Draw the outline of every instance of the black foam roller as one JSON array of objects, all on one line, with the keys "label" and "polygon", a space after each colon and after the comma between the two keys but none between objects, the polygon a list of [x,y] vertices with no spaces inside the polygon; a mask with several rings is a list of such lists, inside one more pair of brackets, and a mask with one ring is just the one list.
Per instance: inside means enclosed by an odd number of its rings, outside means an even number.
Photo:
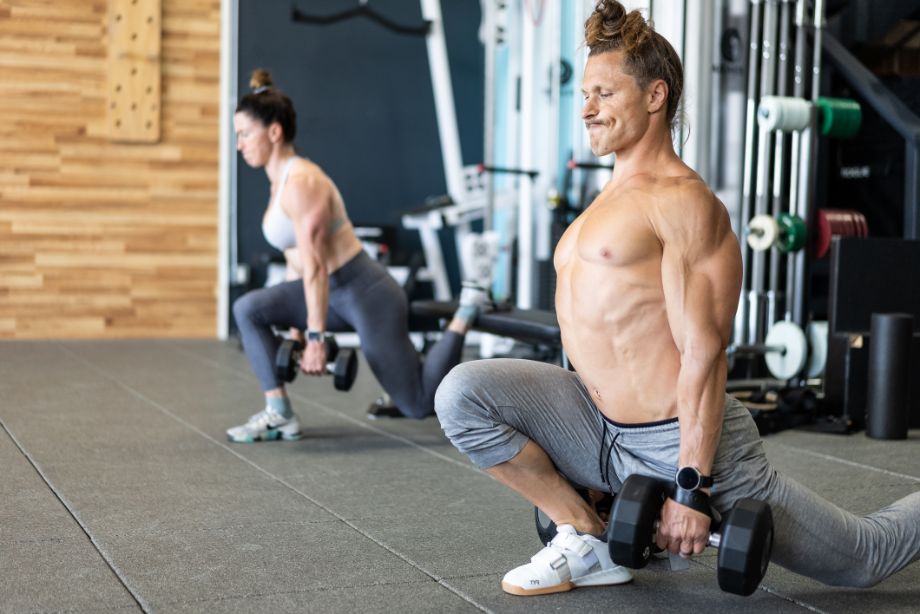
[{"label": "black foam roller", "polygon": [[912,315],[899,313],[887,314],[873,313],[871,321],[871,328],[868,375],[868,397],[866,434],[870,437],[881,439],[906,439],[908,427],[909,366],[913,324]]}]

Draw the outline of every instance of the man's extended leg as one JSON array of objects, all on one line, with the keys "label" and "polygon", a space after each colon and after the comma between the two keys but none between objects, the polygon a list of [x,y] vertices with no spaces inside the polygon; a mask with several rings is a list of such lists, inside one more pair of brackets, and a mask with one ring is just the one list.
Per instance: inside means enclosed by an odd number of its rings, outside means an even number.
[{"label": "man's extended leg", "polygon": [[735,400],[727,403],[722,439],[714,468],[713,504],[724,513],[739,498],[747,497],[763,500],[770,504],[774,518],[775,532],[772,562],[800,574],[830,585],[857,587],[873,586],[920,557],[920,493],[914,493],[875,513],[858,516],[833,504],[793,480],[778,473],[769,463],[750,413]]}]

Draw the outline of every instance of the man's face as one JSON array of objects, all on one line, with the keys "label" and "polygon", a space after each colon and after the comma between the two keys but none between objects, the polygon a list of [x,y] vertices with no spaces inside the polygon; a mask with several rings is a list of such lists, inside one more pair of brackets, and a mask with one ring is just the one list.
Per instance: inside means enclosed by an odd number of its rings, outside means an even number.
[{"label": "man's face", "polygon": [[260,122],[244,112],[239,112],[234,115],[234,126],[237,142],[237,147],[247,164],[256,168],[264,166],[269,159],[272,149],[272,144],[269,134],[269,129]]},{"label": "man's face", "polygon": [[585,66],[582,85],[583,104],[582,115],[588,130],[592,152],[599,156],[622,150],[638,141],[647,130],[650,119],[648,108],[649,98],[647,93],[640,89],[634,77],[624,72],[624,56],[622,52],[614,51],[590,56]]}]

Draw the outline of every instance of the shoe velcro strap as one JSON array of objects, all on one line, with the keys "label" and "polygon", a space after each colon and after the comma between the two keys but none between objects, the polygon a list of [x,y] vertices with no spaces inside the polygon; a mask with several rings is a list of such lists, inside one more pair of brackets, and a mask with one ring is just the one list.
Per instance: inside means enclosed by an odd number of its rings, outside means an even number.
[{"label": "shoe velcro strap", "polygon": [[531,558],[531,563],[546,565],[555,572],[558,577],[560,582],[568,581],[572,576],[567,560],[562,553],[549,547],[546,547]]},{"label": "shoe velcro strap", "polygon": [[552,541],[552,545],[566,549],[582,557],[593,551],[590,545],[576,535],[569,533],[558,533]]}]

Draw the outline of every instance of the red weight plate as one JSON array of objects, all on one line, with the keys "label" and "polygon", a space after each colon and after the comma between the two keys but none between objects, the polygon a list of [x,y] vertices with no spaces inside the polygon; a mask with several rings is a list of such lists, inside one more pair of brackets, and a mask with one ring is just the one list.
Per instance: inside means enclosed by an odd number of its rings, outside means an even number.
[{"label": "red weight plate", "polygon": [[815,256],[819,259],[824,257],[829,250],[832,233],[832,225],[829,216],[829,212],[825,210],[818,210],[816,221],[817,228],[815,248]]}]

